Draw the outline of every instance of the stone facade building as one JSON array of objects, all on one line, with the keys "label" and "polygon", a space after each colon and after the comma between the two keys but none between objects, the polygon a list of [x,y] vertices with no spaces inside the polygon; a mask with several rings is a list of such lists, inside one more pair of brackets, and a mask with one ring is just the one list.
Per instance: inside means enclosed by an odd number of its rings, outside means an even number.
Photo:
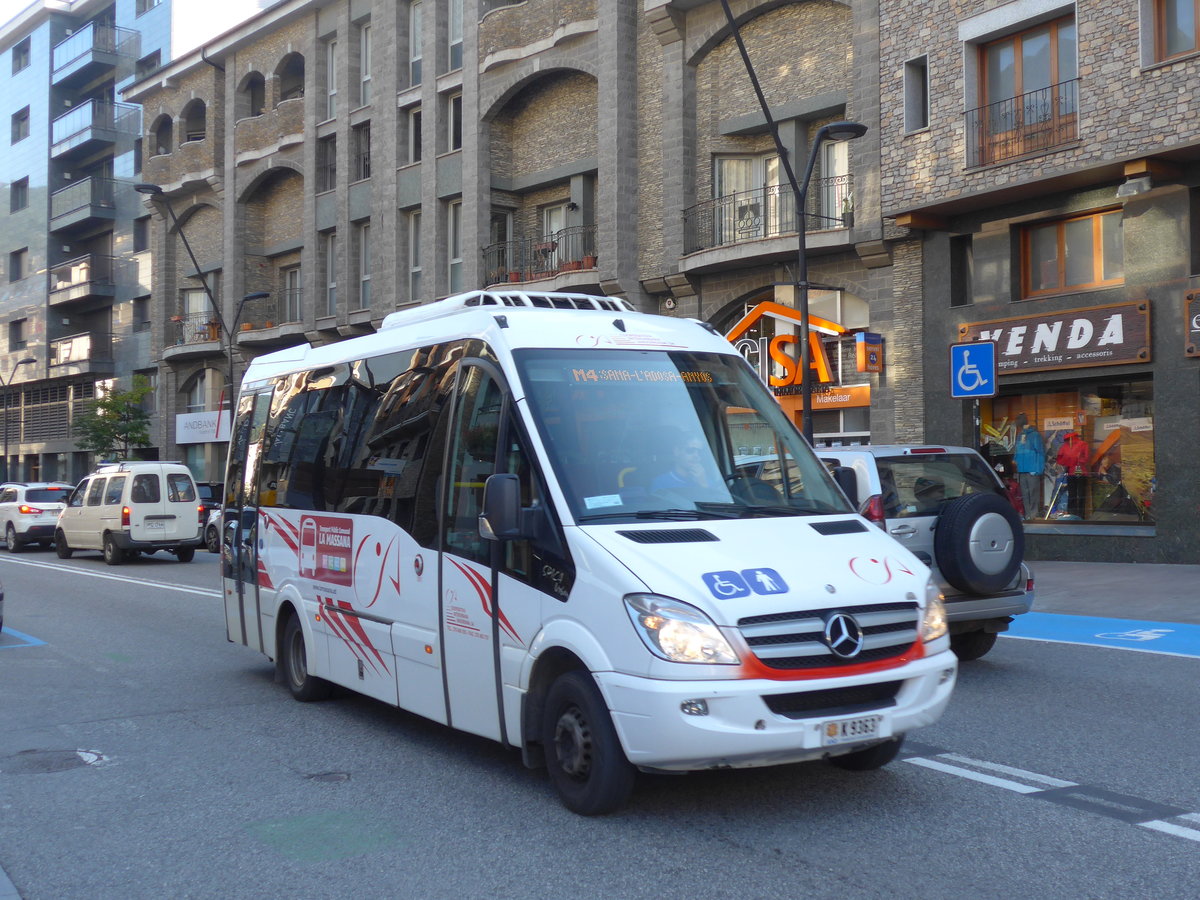
[{"label": "stone facade building", "polygon": [[[1200,308],[1193,296],[1200,231],[1200,129],[1196,124],[1200,39],[1190,5],[1150,0],[977,2],[953,0],[884,0],[879,4],[882,215],[911,230],[892,252],[918,261],[924,337],[924,431],[930,441],[981,443],[1023,492],[1028,543],[1034,557],[1155,562],[1195,562],[1197,488],[1191,469],[1200,430]],[[996,342],[998,396],[975,403],[952,397],[957,375],[946,362],[948,344],[981,340]],[[1065,445],[1082,446],[1075,461],[1059,451]]]}]

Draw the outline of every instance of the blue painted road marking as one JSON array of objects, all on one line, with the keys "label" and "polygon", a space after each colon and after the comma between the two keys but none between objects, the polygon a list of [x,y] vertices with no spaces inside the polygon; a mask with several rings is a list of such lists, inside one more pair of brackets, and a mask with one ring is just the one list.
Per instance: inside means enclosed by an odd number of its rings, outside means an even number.
[{"label": "blue painted road marking", "polygon": [[706,585],[714,597],[718,599],[734,599],[747,596],[752,592],[742,575],[734,571],[718,571],[718,572],[703,573],[702,577]]},{"label": "blue painted road marking", "polygon": [[752,590],[756,593],[764,595],[787,593],[788,586],[776,570],[769,568],[755,568],[741,571],[741,575]]},{"label": "blue painted road marking", "polygon": [[1200,625],[1031,612],[1016,618],[1006,634],[1011,637],[1095,646],[1200,658]]},{"label": "blue painted road marking", "polygon": [[0,633],[0,649],[8,649],[16,647],[45,645],[44,641],[11,629],[6,629]]}]

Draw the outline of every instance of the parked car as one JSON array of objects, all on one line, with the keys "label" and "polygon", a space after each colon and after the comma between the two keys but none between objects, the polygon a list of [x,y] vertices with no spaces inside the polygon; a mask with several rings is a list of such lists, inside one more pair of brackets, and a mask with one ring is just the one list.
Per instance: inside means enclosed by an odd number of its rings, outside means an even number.
[{"label": "parked car", "polygon": [[207,522],[210,512],[214,509],[221,509],[223,502],[224,485],[220,482],[195,482],[200,503],[204,510],[201,516],[201,522]]},{"label": "parked car", "polygon": [[101,466],[76,487],[59,516],[55,533],[56,552],[61,559],[68,559],[77,550],[101,550],[106,564],[115,566],[140,554],[164,550],[174,553],[182,563],[191,561],[201,541],[202,509],[190,471],[180,462],[126,462]]},{"label": "parked car", "polygon": [[0,485],[0,528],[10,553],[20,552],[28,543],[36,543],[47,549],[52,543],[59,512],[64,508],[66,500],[74,486],[60,482],[39,482],[23,483],[11,482]]},{"label": "parked car", "polygon": [[219,553],[221,549],[220,544],[220,536],[222,509],[220,505],[209,511],[204,530],[204,543],[209,553]]},{"label": "parked car", "polygon": [[1034,600],[1034,578],[1024,559],[1024,534],[1021,518],[1006,494],[1004,483],[976,450],[962,446],[868,445],[842,448],[818,448],[818,452],[861,513],[889,533],[934,571],[943,593],[953,648],[961,660],[979,659],[994,646],[997,634],[1008,629],[1013,617],[1030,611]]}]

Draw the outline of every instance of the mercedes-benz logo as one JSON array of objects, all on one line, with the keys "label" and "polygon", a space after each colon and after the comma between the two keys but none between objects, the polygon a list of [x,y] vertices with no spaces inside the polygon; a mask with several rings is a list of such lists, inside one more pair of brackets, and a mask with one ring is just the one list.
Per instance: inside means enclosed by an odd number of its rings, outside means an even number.
[{"label": "mercedes-benz logo", "polygon": [[861,627],[853,617],[846,613],[838,612],[830,616],[826,621],[824,632],[825,641],[833,653],[840,657],[848,659],[857,656],[863,647],[863,635]]}]

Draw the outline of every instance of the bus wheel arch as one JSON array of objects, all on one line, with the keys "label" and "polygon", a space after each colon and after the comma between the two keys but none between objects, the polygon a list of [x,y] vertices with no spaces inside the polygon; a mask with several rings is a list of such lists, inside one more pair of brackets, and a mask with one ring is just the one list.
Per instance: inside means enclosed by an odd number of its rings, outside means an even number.
[{"label": "bus wheel arch", "polygon": [[542,745],[542,724],[546,698],[550,688],[559,677],[569,671],[588,671],[587,667],[579,657],[569,649],[560,646],[549,648],[539,655],[532,669],[527,689],[523,696],[521,745],[523,762],[526,767],[533,769],[543,768],[545,764],[544,749]]},{"label": "bus wheel arch", "polygon": [[303,623],[296,609],[290,603],[280,607],[276,627],[276,679],[286,684],[294,698],[302,702],[318,701],[328,698],[332,692],[332,685],[327,681],[309,673],[307,662],[307,644]]}]

